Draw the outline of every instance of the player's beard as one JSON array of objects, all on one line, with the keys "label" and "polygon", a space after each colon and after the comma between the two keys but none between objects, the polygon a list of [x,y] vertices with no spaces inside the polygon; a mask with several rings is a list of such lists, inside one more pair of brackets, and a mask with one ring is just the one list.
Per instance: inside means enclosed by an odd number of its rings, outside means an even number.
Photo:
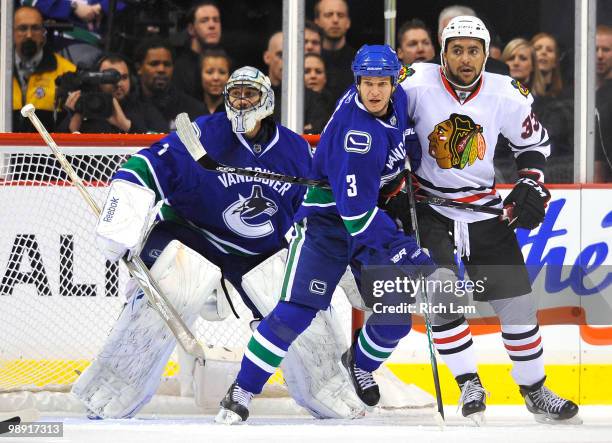
[{"label": "player's beard", "polygon": [[453,83],[461,87],[466,87],[475,81],[477,74],[476,74],[468,81],[467,82],[463,80],[457,75],[453,73],[450,69],[447,69],[447,75],[451,81]]}]

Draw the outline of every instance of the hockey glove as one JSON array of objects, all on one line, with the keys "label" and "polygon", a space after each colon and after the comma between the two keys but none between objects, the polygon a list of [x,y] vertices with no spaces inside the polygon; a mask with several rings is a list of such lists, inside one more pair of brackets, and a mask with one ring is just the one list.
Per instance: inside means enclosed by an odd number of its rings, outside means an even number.
[{"label": "hockey glove", "polygon": [[389,247],[389,263],[393,265],[404,266],[410,266],[410,276],[422,275],[427,276],[435,270],[435,263],[428,254],[419,247],[414,237],[408,235],[391,243]]},{"label": "hockey glove", "polygon": [[519,227],[529,229],[533,229],[539,225],[543,221],[547,204],[551,197],[550,193],[544,185],[544,184],[526,176],[522,176],[517,182],[511,192],[506,198],[503,203],[510,215],[510,228]]},{"label": "hockey glove", "polygon": [[114,262],[118,260],[128,252],[128,259],[134,255],[138,255],[145,234],[156,211],[152,211],[155,203],[155,195],[153,191],[147,188],[120,179],[112,181],[106,202],[98,220],[96,228],[96,241],[101,251],[107,260]]},{"label": "hockey glove", "polygon": [[[382,187],[379,193],[378,202],[377,206],[385,211],[407,235],[412,234],[412,228],[409,199],[407,191],[406,178],[410,171],[404,170],[391,181]],[[413,175],[413,190],[416,181]]]}]

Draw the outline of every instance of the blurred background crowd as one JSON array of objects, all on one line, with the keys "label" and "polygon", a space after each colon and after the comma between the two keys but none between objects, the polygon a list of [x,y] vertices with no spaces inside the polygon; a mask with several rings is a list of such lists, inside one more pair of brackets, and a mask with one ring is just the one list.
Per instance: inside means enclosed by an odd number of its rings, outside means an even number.
[{"label": "blurred background crowd", "polygon": [[[276,96],[275,117],[280,121],[283,54],[282,0],[202,0],[24,0],[15,3],[13,26],[14,51],[12,128],[14,132],[34,132],[29,123],[18,113],[24,103],[34,103],[48,129],[57,132],[104,133],[162,133],[174,129],[174,116],[186,111],[191,118],[224,110],[222,91],[232,69],[246,65],[256,66],[269,76]],[[439,35],[448,22],[457,15],[476,15],[484,21],[493,37],[486,71],[509,75],[529,88],[534,97],[534,111],[549,132],[553,147],[547,168],[548,182],[566,183],[573,182],[574,128],[574,0],[515,0],[511,2],[467,1],[460,5],[452,1],[398,2],[396,47],[399,58],[406,64],[440,61]],[[307,0],[304,36],[304,133],[320,133],[333,110],[336,100],[353,81],[350,65],[357,48],[366,43],[372,44],[384,42],[383,1]],[[612,182],[612,1],[597,2],[596,57],[595,182]],[[514,162],[506,141],[500,137],[496,151],[497,182],[515,182]]]}]

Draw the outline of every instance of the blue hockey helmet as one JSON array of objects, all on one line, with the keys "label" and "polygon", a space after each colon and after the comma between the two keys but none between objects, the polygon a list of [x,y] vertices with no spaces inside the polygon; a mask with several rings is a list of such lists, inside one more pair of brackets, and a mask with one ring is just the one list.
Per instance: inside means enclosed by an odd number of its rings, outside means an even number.
[{"label": "blue hockey helmet", "polygon": [[401,66],[395,51],[388,45],[363,45],[356,54],[351,67],[357,84],[359,83],[359,77],[364,76],[384,77],[387,76],[391,77],[393,86],[397,85],[398,76]]}]

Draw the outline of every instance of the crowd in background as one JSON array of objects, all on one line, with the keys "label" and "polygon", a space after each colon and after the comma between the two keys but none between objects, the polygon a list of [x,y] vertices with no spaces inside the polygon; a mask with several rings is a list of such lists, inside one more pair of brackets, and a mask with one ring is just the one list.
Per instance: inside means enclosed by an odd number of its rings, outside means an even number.
[{"label": "crowd in background", "polygon": [[[18,112],[24,103],[34,103],[46,127],[55,132],[108,133],[166,132],[174,129],[174,116],[185,111],[192,118],[224,110],[223,89],[232,70],[243,65],[224,44],[221,11],[216,1],[208,0],[186,5],[185,27],[178,32],[168,33],[164,23],[148,23],[132,42],[101,37],[109,24],[129,4],[118,1],[113,5],[117,12],[111,14],[108,0],[39,0],[33,3],[29,0],[22,0],[14,9],[13,132],[30,132],[34,129]],[[485,67],[488,72],[510,75],[534,95],[534,112],[548,131],[552,142],[552,149],[547,168],[548,182],[573,182],[573,124],[574,120],[573,81],[569,72],[562,70],[560,44],[553,34],[539,32],[532,36],[517,36],[504,44],[492,28],[490,55]],[[306,20],[304,35],[304,133],[320,133],[332,112],[336,101],[353,81],[350,64],[357,49],[346,39],[351,23],[349,6],[345,0],[317,0],[312,11],[313,20]],[[596,72],[597,76],[595,141],[596,147],[595,181],[612,182],[612,26],[599,25],[596,34]],[[413,18],[398,25],[397,56],[406,64],[425,62],[440,63],[439,41],[442,30],[452,18],[461,15],[477,15],[477,11],[465,6],[454,5],[440,11],[435,36],[424,20]],[[281,109],[283,32],[273,32],[261,57],[275,93],[276,101],[274,117],[280,121]],[[506,140],[500,138],[496,151],[497,181],[513,182],[516,174],[512,155]]]}]

